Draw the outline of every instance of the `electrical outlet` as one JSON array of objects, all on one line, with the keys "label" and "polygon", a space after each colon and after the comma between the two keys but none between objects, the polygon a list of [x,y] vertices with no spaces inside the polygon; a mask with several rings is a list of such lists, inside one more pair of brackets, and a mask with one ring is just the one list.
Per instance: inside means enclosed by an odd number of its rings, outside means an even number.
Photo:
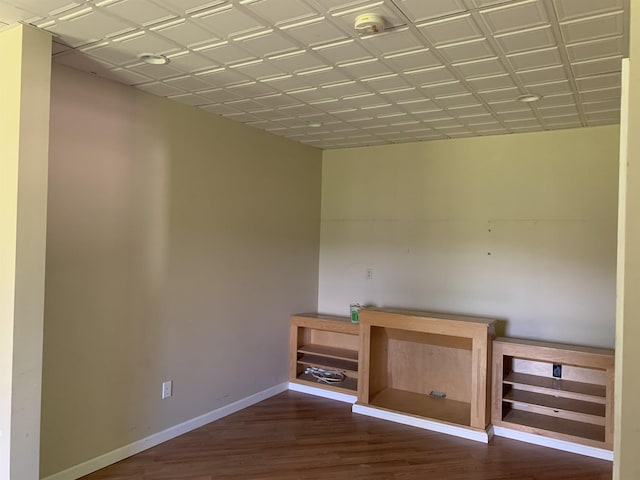
[{"label": "electrical outlet", "polygon": [[162,399],[164,399],[168,398],[172,396],[172,381],[171,380],[163,382],[162,387]]},{"label": "electrical outlet", "polygon": [[366,276],[367,280],[372,280],[373,278],[373,270],[372,268],[368,268],[366,271]]}]

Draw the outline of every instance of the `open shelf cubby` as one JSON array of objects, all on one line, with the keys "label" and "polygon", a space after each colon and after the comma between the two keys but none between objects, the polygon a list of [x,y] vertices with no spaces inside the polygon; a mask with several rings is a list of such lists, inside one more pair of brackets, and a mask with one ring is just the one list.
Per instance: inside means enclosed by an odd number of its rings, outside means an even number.
[{"label": "open shelf cubby", "polygon": [[[613,430],[613,400],[614,352],[610,350],[509,338],[497,338],[493,345],[493,382],[492,423],[496,426],[607,450],[612,450]],[[558,377],[553,377],[554,365],[561,366]]]},{"label": "open shelf cubby", "polygon": [[[290,382],[315,387],[320,389],[353,395],[357,393],[358,377],[358,369],[359,325],[352,323],[348,317],[331,316],[312,313],[292,315],[290,324],[291,328],[290,337]],[[321,382],[306,370],[311,367],[344,374],[344,381],[329,384]]]},{"label": "open shelf cubby", "polygon": [[494,320],[489,319],[422,312],[382,309],[360,310],[361,335],[358,401],[353,411],[370,414],[376,410],[426,419],[430,421],[484,432],[489,422],[489,347],[493,332]]}]

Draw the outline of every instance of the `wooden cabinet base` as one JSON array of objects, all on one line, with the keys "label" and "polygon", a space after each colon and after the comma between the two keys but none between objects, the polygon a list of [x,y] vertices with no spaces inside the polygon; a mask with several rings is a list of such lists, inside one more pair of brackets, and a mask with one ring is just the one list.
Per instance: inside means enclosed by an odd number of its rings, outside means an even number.
[{"label": "wooden cabinet base", "polygon": [[587,445],[573,441],[554,438],[548,435],[544,435],[531,433],[518,429],[494,425],[493,428],[493,435],[497,437],[503,437],[568,452],[587,456],[604,460],[613,461],[613,452],[610,450]]},{"label": "wooden cabinet base", "polygon": [[493,434],[491,425],[486,429],[479,429],[463,426],[459,424],[438,420],[433,420],[424,416],[401,412],[395,409],[390,409],[357,403],[352,406],[352,412],[377,418],[424,429],[484,443],[488,443]]},{"label": "wooden cabinet base", "polygon": [[289,382],[289,390],[317,396],[330,399],[352,404],[356,402],[357,398],[356,394],[345,393],[341,390],[324,387],[319,387],[317,383],[313,382],[304,382],[297,379]]}]

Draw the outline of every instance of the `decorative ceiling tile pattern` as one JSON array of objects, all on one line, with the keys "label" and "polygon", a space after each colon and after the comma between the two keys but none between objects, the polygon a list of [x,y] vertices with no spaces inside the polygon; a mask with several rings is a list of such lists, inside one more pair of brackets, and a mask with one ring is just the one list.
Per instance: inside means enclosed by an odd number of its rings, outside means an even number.
[{"label": "decorative ceiling tile pattern", "polygon": [[[621,59],[628,54],[628,0],[0,0],[0,28],[19,20],[54,33],[54,61],[259,128],[312,146],[332,148],[603,125],[619,122]],[[377,34],[360,35],[354,28],[355,17],[365,13],[382,15],[385,30]],[[139,60],[141,54],[163,54],[171,60],[167,66],[149,65]],[[521,103],[516,98],[529,92],[544,96],[538,103]]]}]

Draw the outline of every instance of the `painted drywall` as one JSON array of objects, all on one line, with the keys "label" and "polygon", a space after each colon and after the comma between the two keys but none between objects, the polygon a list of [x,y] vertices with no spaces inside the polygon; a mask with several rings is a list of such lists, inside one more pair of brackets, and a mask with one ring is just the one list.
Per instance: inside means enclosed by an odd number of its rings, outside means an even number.
[{"label": "painted drywall", "polygon": [[49,103],[51,42],[49,34],[28,26],[17,25],[0,33],[0,111],[0,162],[2,166],[0,177],[0,479],[38,480],[38,473],[44,296]]},{"label": "painted drywall", "polygon": [[618,126],[570,130],[449,140],[365,148],[329,150],[323,153],[322,215],[318,306],[322,312],[347,315],[350,302],[488,316],[503,320],[503,335],[605,347],[614,346]]},{"label": "painted drywall", "polygon": [[614,435],[614,480],[630,480],[640,478],[640,458],[637,453],[640,442],[640,342],[640,253],[640,159],[640,70],[640,11],[635,3],[630,11],[630,59],[623,64],[623,88],[620,147],[620,186],[618,252],[617,312],[616,323],[616,391]]},{"label": "painted drywall", "polygon": [[[44,477],[280,383],[287,379],[289,314],[317,309],[321,151],[161,98],[60,66],[54,66],[52,82],[50,175],[47,254],[41,469]],[[161,401],[161,382],[173,379],[174,396]]]}]

